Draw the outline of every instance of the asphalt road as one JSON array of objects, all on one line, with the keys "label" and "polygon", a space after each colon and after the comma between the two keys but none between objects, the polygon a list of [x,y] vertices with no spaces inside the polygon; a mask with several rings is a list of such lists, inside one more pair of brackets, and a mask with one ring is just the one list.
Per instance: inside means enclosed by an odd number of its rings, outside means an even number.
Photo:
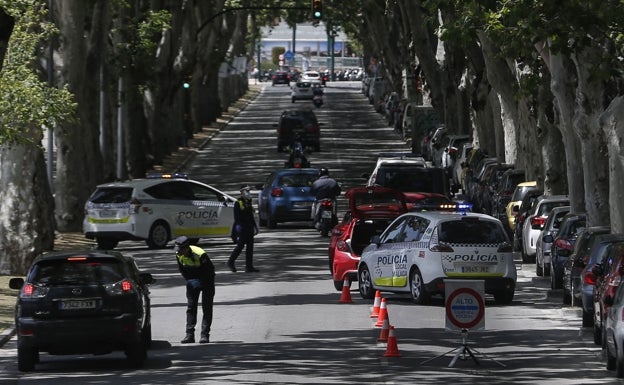
[{"label": "asphalt road", "polygon": [[[279,224],[275,230],[262,229],[256,241],[255,265],[262,270],[258,274],[231,273],[223,265],[233,246],[226,240],[209,240],[201,243],[218,267],[215,312],[210,345],[183,345],[185,300],[183,284],[171,250],[149,250],[141,242],[121,242],[119,249],[136,257],[141,268],[154,274],[158,281],[152,286],[154,344],[145,367],[139,370],[128,369],[122,353],[100,356],[70,357],[42,355],[42,361],[33,373],[17,372],[15,339],[10,340],[0,351],[0,383],[5,384],[206,384],[210,383],[271,384],[316,383],[351,384],[449,384],[598,384],[619,383],[605,367],[600,348],[593,344],[591,329],[581,327],[580,309],[562,306],[561,292],[550,290],[548,278],[535,277],[533,266],[526,265],[520,270],[516,297],[510,306],[498,306],[486,295],[485,330],[469,332],[466,342],[475,353],[476,362],[469,357],[456,360],[454,367],[448,367],[463,341],[460,332],[446,330],[444,305],[441,298],[426,306],[413,305],[407,296],[386,295],[390,322],[395,327],[397,347],[401,357],[383,357],[389,347],[376,341],[381,331],[373,327],[376,320],[370,317],[372,303],[359,297],[356,284],[352,284],[352,304],[338,303],[342,293],[335,291],[327,266],[327,241],[305,223]],[[208,143],[184,169],[193,177],[235,194],[240,184],[259,184],[270,170],[280,167],[287,155],[275,151],[274,123],[283,108],[292,107],[287,88],[267,86],[264,92]],[[316,112],[323,124],[322,151],[309,156],[314,167],[326,166],[345,188],[363,183],[362,174],[372,170],[377,152],[407,148],[358,92],[359,83],[339,83],[328,87],[325,106]]]}]

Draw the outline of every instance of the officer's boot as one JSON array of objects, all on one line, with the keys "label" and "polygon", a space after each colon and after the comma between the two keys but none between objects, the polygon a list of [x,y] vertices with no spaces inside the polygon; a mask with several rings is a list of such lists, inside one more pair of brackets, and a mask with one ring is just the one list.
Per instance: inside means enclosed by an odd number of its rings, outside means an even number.
[{"label": "officer's boot", "polygon": [[182,344],[193,343],[195,342],[194,334],[188,333],[187,333],[184,339],[181,340],[181,342]]},{"label": "officer's boot", "polygon": [[209,343],[209,334],[207,333],[202,333],[201,336],[201,338],[199,342],[200,344]]}]

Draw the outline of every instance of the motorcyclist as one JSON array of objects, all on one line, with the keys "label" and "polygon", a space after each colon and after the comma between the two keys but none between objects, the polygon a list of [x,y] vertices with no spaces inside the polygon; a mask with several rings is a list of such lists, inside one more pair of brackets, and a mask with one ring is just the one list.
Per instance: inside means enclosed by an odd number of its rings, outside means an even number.
[{"label": "motorcyclist", "polygon": [[[329,170],[323,166],[319,171],[319,178],[314,181],[310,192],[315,195],[315,201],[312,207],[312,216],[315,226],[319,223],[319,209],[320,205],[319,202],[323,199],[330,199],[335,200],[337,196],[341,193],[341,187],[335,180],[329,176]],[[336,213],[336,206],[334,203],[334,216]]]},{"label": "motorcyclist", "polygon": [[[286,166],[290,168],[295,167],[309,167],[309,163],[305,155],[304,149],[299,139],[297,139],[294,144],[292,149],[290,152],[289,158]],[[298,166],[294,160],[299,159],[299,164]]]}]

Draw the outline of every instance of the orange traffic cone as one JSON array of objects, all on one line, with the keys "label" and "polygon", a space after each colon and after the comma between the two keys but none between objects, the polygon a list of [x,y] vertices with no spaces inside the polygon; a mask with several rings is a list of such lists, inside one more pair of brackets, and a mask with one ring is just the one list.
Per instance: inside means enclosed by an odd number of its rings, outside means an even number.
[{"label": "orange traffic cone", "polygon": [[394,326],[390,326],[389,334],[387,344],[387,349],[384,355],[382,356],[387,357],[400,357],[401,355],[399,352],[396,339],[394,328]]},{"label": "orange traffic cone", "polygon": [[390,330],[389,319],[386,317],[383,322],[383,325],[381,329],[379,337],[377,341],[380,342],[386,342],[388,341],[389,331]]},{"label": "orange traffic cone", "polygon": [[373,307],[372,312],[370,316],[370,318],[377,318],[379,315],[381,300],[381,294],[379,290],[377,290],[375,295]]},{"label": "orange traffic cone", "polygon": [[350,293],[350,282],[348,278],[345,278],[343,282],[343,286],[340,299],[339,302],[342,303],[353,303]]},{"label": "orange traffic cone", "polygon": [[384,320],[389,318],[387,310],[386,299],[387,298],[381,298],[381,303],[379,315],[376,323],[374,326],[375,328],[379,328],[383,326],[383,324]]}]

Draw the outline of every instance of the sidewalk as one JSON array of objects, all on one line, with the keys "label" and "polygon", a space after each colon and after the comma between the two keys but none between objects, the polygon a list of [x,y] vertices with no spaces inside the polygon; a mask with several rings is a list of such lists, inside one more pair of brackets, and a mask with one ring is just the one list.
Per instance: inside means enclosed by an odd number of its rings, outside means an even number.
[{"label": "sidewalk", "polygon": [[[249,85],[249,91],[225,111],[222,116],[198,133],[194,134],[193,138],[188,140],[188,147],[179,147],[177,151],[167,157],[161,164],[146,172],[175,172],[185,167],[194,157],[197,152],[205,147],[208,142],[258,95],[264,84],[253,84],[252,80]],[[0,275],[0,348],[15,334],[13,317],[14,313],[13,308],[17,291],[9,288],[8,283],[13,276]],[[57,233],[54,246],[55,251],[59,251],[80,248],[91,248],[95,246],[95,242],[85,238],[81,232],[69,232],[67,233]]]}]

